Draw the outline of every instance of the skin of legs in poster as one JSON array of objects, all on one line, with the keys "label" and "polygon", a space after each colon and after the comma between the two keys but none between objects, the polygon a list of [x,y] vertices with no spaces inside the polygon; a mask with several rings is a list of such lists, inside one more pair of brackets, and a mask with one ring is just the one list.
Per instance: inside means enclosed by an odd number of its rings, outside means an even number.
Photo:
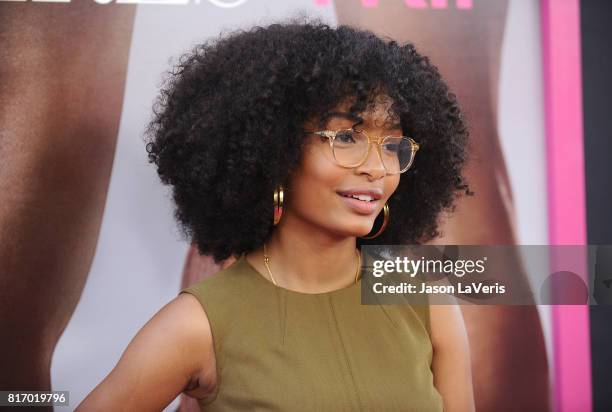
[{"label": "skin of legs in poster", "polygon": [[121,112],[135,5],[99,5],[92,1],[74,0],[65,4],[23,3],[11,2],[0,5],[0,99],[3,103],[0,107],[0,194],[0,264],[3,286],[0,292],[0,329],[11,333],[1,333],[0,387],[4,390],[49,390],[51,385],[50,369],[53,352],[79,300],[90,269],[96,246],[109,183]]}]

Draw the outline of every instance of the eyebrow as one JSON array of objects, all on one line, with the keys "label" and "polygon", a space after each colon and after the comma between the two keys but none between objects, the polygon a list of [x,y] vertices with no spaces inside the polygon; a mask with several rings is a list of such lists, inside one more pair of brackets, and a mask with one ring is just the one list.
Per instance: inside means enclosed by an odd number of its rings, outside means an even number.
[{"label": "eyebrow", "polygon": [[[356,126],[364,122],[363,118],[354,114],[343,112],[328,112],[321,120],[321,125],[325,124],[327,120],[333,117],[338,117],[356,121],[356,123],[352,125],[352,127]],[[402,129],[401,122],[398,121],[388,126],[387,129]]]}]

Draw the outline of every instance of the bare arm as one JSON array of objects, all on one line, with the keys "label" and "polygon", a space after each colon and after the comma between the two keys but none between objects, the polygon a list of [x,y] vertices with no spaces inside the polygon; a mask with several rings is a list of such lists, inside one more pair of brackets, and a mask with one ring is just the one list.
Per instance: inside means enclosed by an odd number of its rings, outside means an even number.
[{"label": "bare arm", "polygon": [[215,371],[215,363],[212,336],[208,319],[199,302],[191,295],[181,294],[161,309],[154,317],[150,319],[131,341],[115,367],[109,374],[85,399],[75,410],[80,411],[143,411],[162,410],[184,391],[188,391],[195,396],[203,396],[212,391],[214,375],[207,371]]},{"label": "bare arm", "polygon": [[442,396],[444,403],[444,412],[466,412],[475,411],[470,359],[470,353],[467,334],[459,305],[430,305],[431,335],[433,349],[433,355],[432,368],[434,376],[434,385]]}]

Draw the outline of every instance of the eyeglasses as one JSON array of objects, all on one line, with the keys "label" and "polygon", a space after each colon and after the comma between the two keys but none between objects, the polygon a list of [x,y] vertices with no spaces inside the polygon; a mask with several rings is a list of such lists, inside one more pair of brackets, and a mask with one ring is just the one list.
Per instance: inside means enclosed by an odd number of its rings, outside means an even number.
[{"label": "eyeglasses", "polygon": [[334,131],[330,130],[315,131],[309,133],[328,138],[331,149],[335,160],[340,167],[351,168],[357,167],[363,164],[369,155],[370,149],[374,143],[377,147],[377,152],[384,167],[389,174],[399,174],[408,170],[412,164],[416,153],[419,148],[419,144],[410,137],[402,136],[381,136],[377,138],[370,138],[364,131],[360,131],[353,129],[343,129]]}]

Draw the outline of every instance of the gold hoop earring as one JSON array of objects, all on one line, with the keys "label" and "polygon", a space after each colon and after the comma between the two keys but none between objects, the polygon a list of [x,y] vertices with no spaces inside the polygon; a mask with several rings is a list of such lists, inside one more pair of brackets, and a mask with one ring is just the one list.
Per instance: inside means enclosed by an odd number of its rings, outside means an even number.
[{"label": "gold hoop earring", "polygon": [[388,224],[389,220],[389,215],[390,215],[388,203],[385,203],[383,210],[384,215],[383,216],[383,222],[379,230],[373,235],[369,236],[361,237],[363,239],[373,239],[379,236],[386,228]]},{"label": "gold hoop earring", "polygon": [[274,220],[273,224],[276,225],[278,224],[281,218],[283,211],[283,207],[284,193],[282,185],[281,184],[274,192]]}]

